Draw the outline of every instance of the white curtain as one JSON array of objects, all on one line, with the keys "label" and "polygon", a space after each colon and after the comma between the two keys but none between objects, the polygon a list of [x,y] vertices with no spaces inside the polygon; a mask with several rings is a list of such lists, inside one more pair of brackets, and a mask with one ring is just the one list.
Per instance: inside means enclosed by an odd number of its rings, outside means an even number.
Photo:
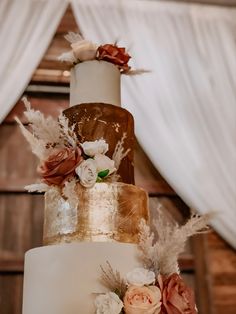
[{"label": "white curtain", "polygon": [[25,89],[52,39],[54,34],[67,6],[66,0],[1,0],[0,3],[0,89],[0,124],[15,104]]},{"label": "white curtain", "polygon": [[123,105],[134,114],[136,124],[136,133],[139,141],[154,164],[188,205],[202,213],[216,211],[218,215],[212,223],[215,228],[229,243],[236,248],[236,60],[236,9],[156,1],[120,0],[72,0],[73,8],[78,24],[84,36],[98,43],[111,43],[117,41],[121,45],[128,47],[133,58],[133,68],[141,68],[152,69],[151,73],[136,77],[123,77]]}]

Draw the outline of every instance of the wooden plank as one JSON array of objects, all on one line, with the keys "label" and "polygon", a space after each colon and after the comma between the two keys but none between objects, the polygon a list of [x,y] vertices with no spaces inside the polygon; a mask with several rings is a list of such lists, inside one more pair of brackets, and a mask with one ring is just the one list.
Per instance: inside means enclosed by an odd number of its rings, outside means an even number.
[{"label": "wooden plank", "polygon": [[[31,107],[36,110],[40,110],[46,116],[52,116],[56,118],[60,113],[63,110],[69,107],[69,95],[53,95],[41,94],[41,96],[37,96],[37,94],[34,96],[30,95],[26,95],[31,104]],[[21,100],[17,102],[15,106],[12,110],[8,115],[4,121],[4,123],[13,123],[14,121],[15,116],[16,116],[23,122],[21,123],[26,123],[27,121],[24,116],[23,113],[25,109],[24,103]],[[2,133],[1,129],[0,128],[0,133]]]},{"label": "wooden plank", "polygon": [[236,255],[235,250],[231,247],[218,235],[215,232],[208,234],[208,243],[210,248],[209,252],[210,272],[213,282],[213,286],[212,288],[214,304],[217,310],[217,314],[223,314],[227,313],[231,314],[235,313],[236,305]]},{"label": "wooden plank", "polygon": [[194,236],[191,241],[193,246],[193,253],[195,257],[195,263],[196,275],[195,279],[196,285],[196,292],[197,306],[200,314],[211,314],[215,313],[212,301],[212,289],[211,291],[212,284],[212,280],[209,274],[208,264],[209,265],[207,250],[208,252],[207,245],[207,235],[205,234]]},{"label": "wooden plank", "polygon": [[136,144],[134,153],[135,175],[135,184],[145,189],[149,194],[153,194],[157,193],[158,194],[162,193],[171,194],[176,194],[172,188],[170,186],[164,179],[156,169],[153,165],[148,157],[140,146],[137,141]]},{"label": "wooden plank", "polygon": [[23,273],[24,267],[24,259],[21,257],[15,257],[11,259],[7,258],[9,259],[3,258],[1,255],[0,262],[0,273],[8,272],[9,273],[15,273],[15,272],[19,273]]},{"label": "wooden plank", "polygon": [[6,193],[13,193],[17,194],[18,193],[22,193],[26,194],[28,193],[25,188],[25,186],[32,184],[36,182],[35,178],[29,179],[31,178],[18,178],[14,179],[14,178],[9,179],[5,178],[0,178],[0,192],[1,194]]},{"label": "wooden plank", "polygon": [[0,311],[1,314],[18,314],[22,313],[22,305],[23,283],[23,278],[22,274],[14,274],[14,275],[6,273],[7,274],[0,274]]},{"label": "wooden plank", "polygon": [[[58,70],[50,69],[48,69],[48,67],[45,63],[44,67],[46,68],[38,69],[35,71],[30,83],[31,85],[35,82],[39,83],[41,82],[45,83],[46,82],[50,82],[65,83],[69,84],[70,78],[70,68],[64,64],[55,61],[53,66]],[[52,65],[52,61],[47,62],[51,65]]]},{"label": "wooden plank", "polygon": [[66,34],[68,31],[79,32],[79,29],[76,23],[72,8],[70,4],[69,4],[67,9],[59,25],[57,30],[57,34]]},{"label": "wooden plank", "polygon": [[30,148],[28,144],[22,135],[20,130],[17,125],[1,125],[0,130],[1,135],[0,138],[0,180],[2,184],[8,185],[7,181],[8,182],[13,184],[13,188],[15,186],[14,181],[16,182],[23,179],[25,184],[27,182],[31,183],[35,182],[37,177],[37,173],[36,169],[38,164],[36,157],[32,154]]},{"label": "wooden plank", "polygon": [[[20,256],[22,257],[25,252],[33,247],[39,246],[42,244],[43,222],[43,217],[44,201],[42,195],[10,195],[0,195],[0,257],[6,260],[13,260],[16,256],[16,260]],[[37,233],[37,235],[33,234]]]}]

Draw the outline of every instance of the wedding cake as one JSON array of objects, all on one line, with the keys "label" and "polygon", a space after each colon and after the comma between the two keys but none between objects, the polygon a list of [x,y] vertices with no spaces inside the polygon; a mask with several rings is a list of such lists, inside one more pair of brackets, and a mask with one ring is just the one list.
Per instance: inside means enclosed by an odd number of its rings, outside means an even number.
[{"label": "wedding cake", "polygon": [[[41,182],[27,187],[29,191],[45,192],[45,205],[43,246],[27,252],[25,258],[23,314],[80,314],[105,313],[113,314],[126,313],[130,314],[141,313],[196,313],[195,304],[191,290],[184,284],[179,274],[177,256],[182,249],[183,243],[179,244],[180,249],[171,255],[171,240],[182,230],[180,226],[167,224],[167,236],[159,234],[159,242],[155,240],[149,226],[148,194],[142,189],[134,185],[134,167],[133,163],[134,143],[134,122],[131,113],[121,107],[120,94],[120,74],[134,74],[128,64],[130,57],[125,49],[112,45],[97,46],[72,33],[66,37],[71,43],[72,50],[62,55],[61,60],[71,63],[70,106],[56,120],[30,108],[30,104],[25,99],[26,109],[25,114],[29,121],[31,130],[27,129],[18,121],[24,135],[31,145],[33,151],[40,159],[38,170],[42,178]],[[205,226],[205,220],[200,217],[192,217],[195,222],[191,235]],[[163,229],[164,221],[162,216],[156,223],[157,233]]]}]

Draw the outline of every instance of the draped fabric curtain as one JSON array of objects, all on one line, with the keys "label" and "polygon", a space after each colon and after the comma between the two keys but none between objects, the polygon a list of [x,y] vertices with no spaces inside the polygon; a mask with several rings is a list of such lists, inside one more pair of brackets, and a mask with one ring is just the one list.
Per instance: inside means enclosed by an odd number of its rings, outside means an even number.
[{"label": "draped fabric curtain", "polygon": [[15,104],[27,86],[34,72],[42,58],[48,46],[49,45],[68,4],[63,0],[50,1],[46,0],[1,0],[0,3],[0,89],[0,124]]},{"label": "draped fabric curtain", "polygon": [[188,205],[202,213],[214,211],[218,214],[212,222],[215,229],[236,249],[236,82],[236,9],[166,2],[134,0],[72,0],[73,10],[78,24],[85,38],[90,39],[98,43],[108,43],[118,41],[119,45],[129,46],[133,68],[151,69],[151,73],[133,77],[123,77],[122,97],[124,106],[133,113],[136,123],[136,136],[154,164]]}]

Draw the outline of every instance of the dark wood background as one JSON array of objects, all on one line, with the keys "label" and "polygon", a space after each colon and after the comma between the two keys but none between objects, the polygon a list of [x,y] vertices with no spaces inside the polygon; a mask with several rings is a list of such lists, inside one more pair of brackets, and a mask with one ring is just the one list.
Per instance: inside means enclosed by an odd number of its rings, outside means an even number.
[{"label": "dark wood background", "polygon": [[[43,208],[43,195],[27,194],[24,190],[25,184],[35,183],[37,161],[33,156],[26,142],[20,133],[19,129],[14,122],[14,115],[19,116],[22,120],[23,104],[19,101],[0,127],[0,314],[21,314],[22,301],[23,264],[25,251],[33,247],[41,246],[42,242]],[[186,251],[180,259],[181,268],[187,281],[195,288],[200,314],[236,314],[236,258],[235,251],[230,247],[213,231],[207,235],[195,237],[187,246]],[[31,82],[26,92],[34,108],[38,108],[46,114],[57,116],[60,110],[68,106],[68,84],[69,80],[66,66],[57,61],[57,56],[69,47],[62,36],[69,30],[78,31],[71,9],[69,7],[44,57],[34,74]],[[181,200],[153,166],[137,142],[135,153],[135,172],[136,184],[146,189],[150,196],[150,206],[153,216],[158,202],[162,203],[166,211],[171,214],[181,223],[188,214],[189,210],[186,204]]]}]

